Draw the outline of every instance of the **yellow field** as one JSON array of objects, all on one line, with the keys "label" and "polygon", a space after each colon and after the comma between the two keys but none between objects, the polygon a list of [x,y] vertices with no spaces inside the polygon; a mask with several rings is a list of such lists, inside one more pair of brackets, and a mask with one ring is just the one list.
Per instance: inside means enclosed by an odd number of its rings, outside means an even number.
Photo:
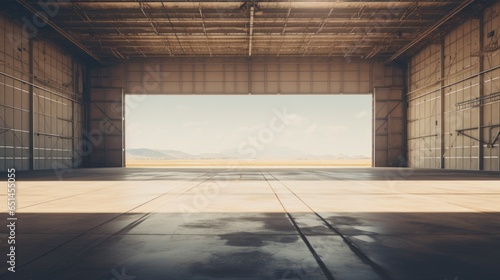
[{"label": "yellow field", "polygon": [[208,160],[127,160],[126,165],[128,167],[149,167],[153,168],[172,167],[227,167],[238,166],[277,167],[305,166],[306,167],[310,166],[339,167],[371,167],[371,159],[348,159],[326,160],[212,160],[206,159]]}]

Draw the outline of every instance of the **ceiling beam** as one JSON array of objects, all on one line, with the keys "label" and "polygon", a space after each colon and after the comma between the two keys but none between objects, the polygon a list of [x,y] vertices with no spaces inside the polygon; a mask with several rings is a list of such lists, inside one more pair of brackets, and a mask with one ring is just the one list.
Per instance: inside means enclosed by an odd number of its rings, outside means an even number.
[{"label": "ceiling beam", "polygon": [[[202,19],[190,18],[176,18],[172,19],[160,18],[155,18],[156,23],[194,24],[200,24],[204,22],[206,24],[243,24],[243,19],[225,18],[206,18]],[[363,28],[366,24],[374,23],[374,19],[356,19],[322,18],[288,18],[289,23],[301,24],[310,23],[317,23],[321,25],[334,24],[345,24],[347,20],[350,25],[360,24]],[[130,17],[130,16],[125,19],[92,19],[92,24],[110,24],[114,25],[131,24],[138,26],[144,26],[152,21],[151,20],[137,17]],[[393,18],[383,20],[384,24],[397,24],[420,25],[424,25],[434,23],[435,19],[402,20]],[[264,18],[259,16],[259,25],[272,24],[277,27],[277,22],[282,22],[288,19],[286,17]],[[59,21],[64,21],[67,25],[77,26],[82,24],[82,22],[75,21],[71,17],[64,18],[58,17]]]},{"label": "ceiling beam", "polygon": [[476,0],[467,0],[464,1],[449,13],[443,17],[437,22],[426,30],[416,38],[398,51],[387,60],[386,63],[390,63],[398,58],[407,51],[418,43],[425,39],[426,37],[437,29],[450,19]]},{"label": "ceiling beam", "polygon": [[[110,38],[100,37],[96,38],[86,37],[81,37],[82,43],[86,44],[114,43],[139,42],[148,43],[161,42],[167,39],[173,39],[173,36],[152,38],[137,36],[126,38],[120,38],[116,36],[111,36]],[[255,35],[254,33],[253,44],[256,41],[274,43],[278,42],[301,41],[303,40],[303,34],[279,36],[272,36],[274,37]],[[313,37],[313,42],[328,42],[332,44],[338,43],[339,41],[346,42],[358,42],[364,37],[358,36],[318,36]],[[229,36],[225,34],[215,34],[207,37],[214,42],[211,44],[215,44],[219,41],[245,41],[248,45],[248,38],[246,34],[241,34]],[[207,43],[204,34],[200,33],[179,37],[180,43],[192,42]],[[379,37],[366,37],[365,42],[379,42],[383,39],[386,43],[383,46],[387,46],[388,39]],[[402,46],[406,45],[407,40],[401,39],[395,39],[390,42],[398,42]]]},{"label": "ceiling beam", "polygon": [[[104,62],[96,55],[91,51],[84,46],[70,35],[63,30],[46,16],[37,16],[38,19],[41,20],[51,27],[57,32],[72,43],[99,63],[104,64]],[[27,9],[29,11],[35,15],[39,15],[42,13],[41,12],[37,10],[24,0],[17,0],[17,2]]]},{"label": "ceiling beam", "polygon": [[204,34],[207,47],[207,48],[209,52],[210,56],[212,56],[212,52],[210,46],[210,42],[208,38],[207,30],[205,25],[205,21],[201,6],[200,4],[199,7],[199,13],[202,20],[202,25]]},{"label": "ceiling beam", "polygon": [[[100,16],[106,19],[111,14],[119,14],[124,16],[124,18],[139,17],[138,8],[122,8],[94,9],[88,8],[84,10],[88,16],[98,20]],[[456,5],[448,5],[436,6],[419,6],[419,12],[422,14],[416,20],[424,19],[425,20],[435,20],[435,17],[443,14],[443,11],[448,11]],[[352,18],[353,14],[357,14],[360,9],[348,8],[344,8],[336,7],[332,15],[336,19],[351,19],[356,20],[361,18]],[[207,14],[207,19],[212,18],[220,18],[220,15],[240,15],[240,10],[234,9],[223,9],[224,13],[219,12],[222,9],[208,9],[204,8],[204,13]],[[289,7],[277,9],[269,8],[265,9],[262,19],[268,18],[272,20],[274,18],[282,18],[286,15]],[[294,18],[314,18],[318,13],[318,9],[310,9],[306,10],[294,8]],[[181,14],[189,15],[192,17],[186,17],[185,20],[191,20],[193,15],[197,15],[197,9],[193,8],[189,9],[177,9],[165,7],[170,15]],[[386,15],[381,8],[366,8],[364,15],[368,16],[372,15],[373,17]],[[67,17],[71,18],[74,14],[73,8],[64,8],[58,13],[58,17]],[[156,9],[147,8],[146,11],[156,17],[162,14],[159,10],[160,7]],[[403,13],[396,9],[395,16],[402,16]]]}]

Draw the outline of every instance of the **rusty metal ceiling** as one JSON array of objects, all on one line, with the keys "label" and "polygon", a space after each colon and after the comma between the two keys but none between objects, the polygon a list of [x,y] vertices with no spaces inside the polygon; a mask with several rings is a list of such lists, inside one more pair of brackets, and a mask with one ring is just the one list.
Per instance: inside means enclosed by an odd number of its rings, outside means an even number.
[{"label": "rusty metal ceiling", "polygon": [[136,57],[177,56],[325,56],[390,57],[409,46],[413,48],[417,40],[421,43],[432,39],[429,30],[454,10],[458,10],[455,21],[484,6],[486,1],[439,0],[431,1],[360,1],[356,0],[316,1],[299,0],[289,1],[94,1],[79,0],[54,2],[48,6],[44,6],[48,1],[28,0],[17,0],[1,8],[8,12],[13,12],[17,18],[45,11],[46,19],[53,25],[60,28],[68,38],[82,45],[78,47],[104,60],[123,59]]}]

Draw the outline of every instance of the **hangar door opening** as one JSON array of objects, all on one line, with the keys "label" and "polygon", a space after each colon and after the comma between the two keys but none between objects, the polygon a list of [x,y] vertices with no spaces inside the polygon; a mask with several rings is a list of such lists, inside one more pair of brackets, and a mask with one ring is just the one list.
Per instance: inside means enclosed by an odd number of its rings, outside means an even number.
[{"label": "hangar door opening", "polygon": [[134,95],[130,94],[125,96],[125,131],[126,167],[197,166],[217,166],[238,165],[271,166],[372,166],[372,95],[365,94],[357,95],[157,95]]}]

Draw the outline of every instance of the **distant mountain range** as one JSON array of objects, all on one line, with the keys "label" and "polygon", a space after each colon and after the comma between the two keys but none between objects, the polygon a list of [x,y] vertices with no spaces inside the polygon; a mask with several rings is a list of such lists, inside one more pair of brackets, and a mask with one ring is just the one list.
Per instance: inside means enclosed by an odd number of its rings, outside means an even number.
[{"label": "distant mountain range", "polygon": [[274,159],[314,159],[318,160],[341,159],[365,159],[370,157],[362,155],[346,155],[341,153],[334,155],[312,155],[288,148],[273,146],[267,146],[265,149],[257,151],[256,156],[254,157],[248,153],[239,153],[237,149],[230,149],[216,153],[211,153],[191,154],[175,150],[161,150],[145,148],[133,149],[127,149],[126,154],[129,159],[143,159],[160,160],[179,159],[183,160],[196,159]]}]

